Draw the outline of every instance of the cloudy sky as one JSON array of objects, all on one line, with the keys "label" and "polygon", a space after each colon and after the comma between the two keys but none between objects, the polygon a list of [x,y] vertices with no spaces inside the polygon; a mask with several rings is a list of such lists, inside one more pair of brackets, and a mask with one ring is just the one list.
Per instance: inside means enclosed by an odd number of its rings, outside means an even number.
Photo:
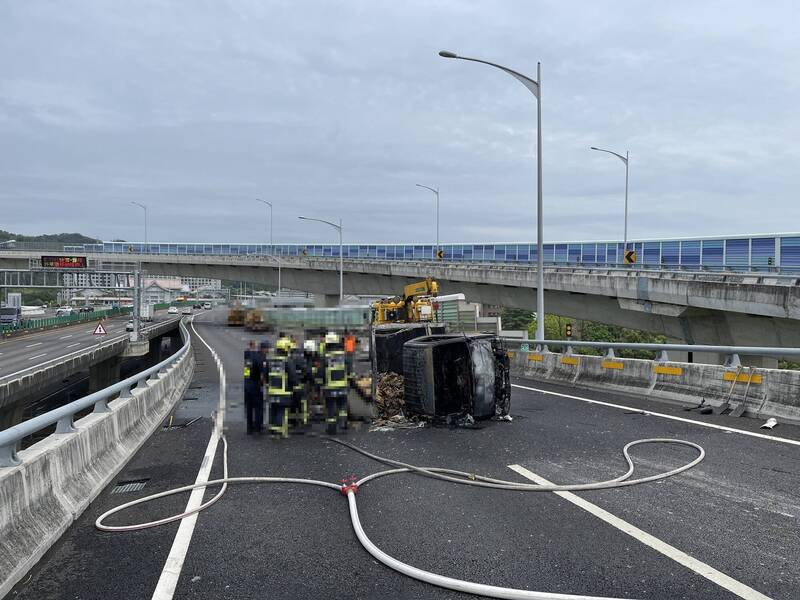
[{"label": "cloudy sky", "polygon": [[434,197],[415,183],[441,187],[441,241],[511,241],[535,239],[536,140],[535,99],[523,86],[502,72],[483,65],[439,58],[440,48],[494,61],[531,75],[542,61],[545,240],[622,239],[624,165],[612,156],[589,151],[591,144],[630,153],[630,237],[690,236],[800,230],[800,6],[797,2],[483,1],[357,1],[187,0],[179,1],[3,1],[0,14],[0,228],[26,234],[76,231],[106,239],[142,239],[143,214],[131,201],[148,204],[150,241],[263,241],[267,213],[256,197],[274,202],[275,240],[284,242],[333,241],[334,231],[296,219],[299,214],[344,221],[347,241],[430,242],[434,239]]}]

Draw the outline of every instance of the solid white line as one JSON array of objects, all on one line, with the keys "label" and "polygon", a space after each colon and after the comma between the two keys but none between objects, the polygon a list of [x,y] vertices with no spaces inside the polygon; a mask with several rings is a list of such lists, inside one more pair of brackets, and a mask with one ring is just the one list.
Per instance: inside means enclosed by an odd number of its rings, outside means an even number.
[{"label": "solid white line", "polygon": [[692,424],[700,426],[744,435],[794,445],[800,446],[800,440],[796,440],[785,438],[723,426],[719,425],[651,411],[629,406],[616,404],[573,395],[565,394],[542,389],[515,384],[510,384],[514,387],[549,395],[557,396],[628,411],[633,411],[644,412],[648,415]]},{"label": "solid white line", "polygon": [[28,358],[28,360],[33,360],[47,355],[47,353],[41,353],[43,354],[36,355]]},{"label": "solid white line", "polygon": [[[188,550],[199,513],[196,513],[182,519],[151,600],[171,600],[174,595]],[[215,426],[212,430],[211,436],[196,479],[195,484],[203,483],[208,481],[222,430],[222,423],[223,415],[218,412]],[[201,506],[205,492],[205,488],[198,488],[193,490],[186,507],[186,513]],[[220,403],[224,401],[225,379],[224,370],[219,362],[220,388]],[[216,354],[195,329],[192,322],[192,329],[197,337],[212,353],[216,359]]]},{"label": "solid white line", "polygon": [[42,343],[44,342],[37,342],[32,344],[26,345],[26,348],[29,348],[44,344]]},{"label": "solid white line", "polygon": [[[570,492],[552,492],[564,499],[583,509],[619,530],[712,582],[721,587],[746,600],[771,600],[767,596],[717,570],[712,567],[623,520],[594,504]],[[540,485],[549,485],[551,482],[519,465],[510,465],[509,468]]]}]

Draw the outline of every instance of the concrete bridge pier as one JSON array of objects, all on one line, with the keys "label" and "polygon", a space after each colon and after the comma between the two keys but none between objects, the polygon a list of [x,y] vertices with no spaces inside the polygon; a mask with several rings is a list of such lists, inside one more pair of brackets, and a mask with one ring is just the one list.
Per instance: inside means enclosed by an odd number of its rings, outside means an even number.
[{"label": "concrete bridge pier", "polygon": [[90,367],[89,372],[89,392],[91,393],[105,388],[119,381],[120,373],[121,357],[118,355],[114,355]]},{"label": "concrete bridge pier", "polygon": [[330,308],[339,306],[339,294],[337,293],[335,294],[315,294],[314,298],[315,302],[315,306],[322,308]]}]

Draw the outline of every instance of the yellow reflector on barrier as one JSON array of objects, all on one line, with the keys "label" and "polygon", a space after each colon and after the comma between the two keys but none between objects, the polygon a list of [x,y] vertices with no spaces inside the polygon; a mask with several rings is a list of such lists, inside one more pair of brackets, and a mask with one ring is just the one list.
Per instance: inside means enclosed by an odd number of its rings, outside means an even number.
[{"label": "yellow reflector on barrier", "polygon": [[543,355],[541,354],[529,354],[528,356],[528,360],[530,361],[541,362],[543,361]]},{"label": "yellow reflector on barrier", "polygon": [[616,361],[604,360],[601,366],[606,369],[611,369],[624,370],[624,365],[621,361]]},{"label": "yellow reflector on barrier", "polygon": [[579,357],[569,356],[563,356],[560,360],[561,364],[574,365],[578,365],[579,361]]},{"label": "yellow reflector on barrier", "polygon": [[728,381],[734,381],[735,378],[737,382],[747,383],[749,380],[751,384],[762,384],[762,376],[759,374],[752,374],[752,378],[750,381],[750,376],[744,373],[740,373],[737,378],[736,372],[732,371],[728,371],[723,374],[723,380]]},{"label": "yellow reflector on barrier", "polygon": [[656,365],[654,370],[656,374],[671,375],[678,376],[682,375],[682,368],[678,367],[662,365]]}]

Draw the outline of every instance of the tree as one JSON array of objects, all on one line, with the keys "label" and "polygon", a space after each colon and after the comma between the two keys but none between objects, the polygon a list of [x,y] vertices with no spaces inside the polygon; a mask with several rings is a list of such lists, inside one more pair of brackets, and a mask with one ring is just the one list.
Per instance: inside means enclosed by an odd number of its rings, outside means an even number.
[{"label": "tree", "polygon": [[501,320],[503,329],[510,330],[524,330],[528,329],[529,325],[534,318],[534,312],[522,309],[504,308],[501,313]]}]

